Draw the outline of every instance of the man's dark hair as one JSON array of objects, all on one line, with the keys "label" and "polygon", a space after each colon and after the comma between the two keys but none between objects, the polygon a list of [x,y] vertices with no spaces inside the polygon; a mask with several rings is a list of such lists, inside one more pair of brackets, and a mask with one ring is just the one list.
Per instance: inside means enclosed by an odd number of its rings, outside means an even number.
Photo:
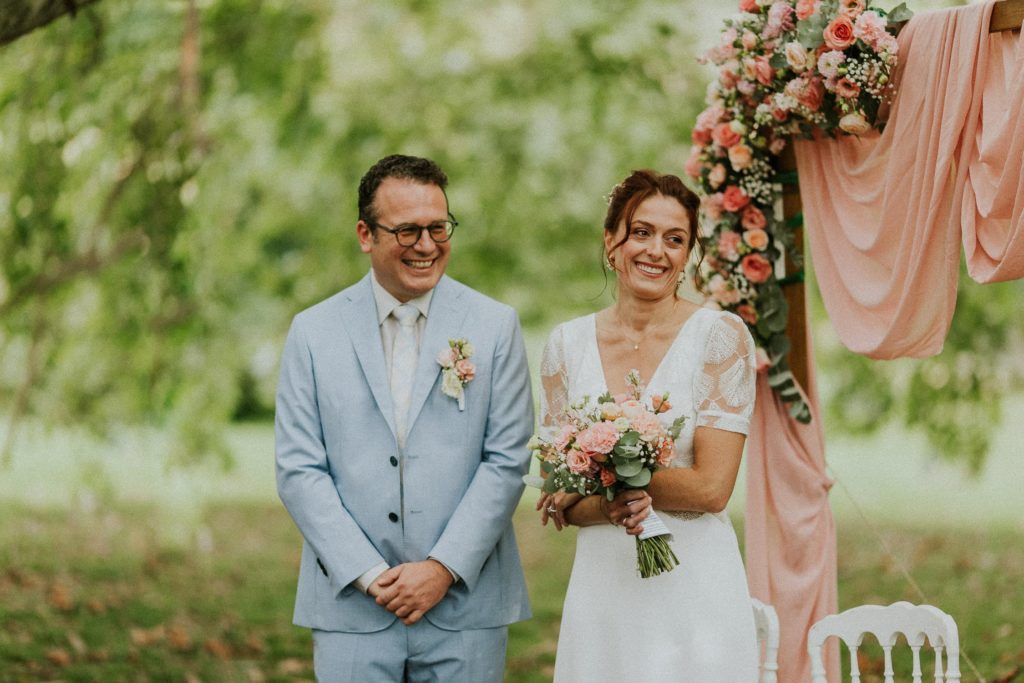
[{"label": "man's dark hair", "polygon": [[408,179],[419,183],[436,185],[444,191],[448,182],[447,175],[434,161],[424,158],[395,154],[380,159],[366,172],[360,181],[358,189],[358,214],[360,220],[370,223],[377,221],[376,209],[373,204],[376,192],[383,181],[388,178]]}]

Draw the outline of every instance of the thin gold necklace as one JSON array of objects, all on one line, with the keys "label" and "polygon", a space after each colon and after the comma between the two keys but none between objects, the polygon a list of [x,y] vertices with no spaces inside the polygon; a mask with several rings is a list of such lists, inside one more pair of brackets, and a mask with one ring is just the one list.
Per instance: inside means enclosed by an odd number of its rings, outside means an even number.
[{"label": "thin gold necklace", "polygon": [[[621,332],[632,345],[633,347],[633,351],[638,351],[641,344],[645,341],[648,334],[653,330],[657,330],[660,326],[653,324],[649,325],[641,334],[638,340],[636,339],[626,332],[627,326],[621,318],[617,310],[615,313],[615,318]],[[676,307],[674,302],[672,310]]]}]

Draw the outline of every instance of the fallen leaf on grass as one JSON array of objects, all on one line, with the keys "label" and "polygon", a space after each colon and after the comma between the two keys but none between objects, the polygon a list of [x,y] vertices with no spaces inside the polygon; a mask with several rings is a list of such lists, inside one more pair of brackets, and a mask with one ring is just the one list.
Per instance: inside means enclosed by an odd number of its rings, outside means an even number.
[{"label": "fallen leaf on grass", "polygon": [[180,624],[175,624],[170,627],[167,632],[167,637],[169,645],[174,649],[180,651],[190,650],[192,647],[192,640],[186,628]]},{"label": "fallen leaf on grass", "polygon": [[53,607],[61,611],[70,611],[74,609],[74,601],[69,588],[61,582],[54,582],[50,587],[47,594],[47,601]]},{"label": "fallen leaf on grass", "polygon": [[223,660],[230,659],[233,653],[231,646],[219,639],[207,639],[204,644],[204,648],[207,652],[216,657]]},{"label": "fallen leaf on grass", "polygon": [[993,679],[993,683],[1009,683],[1017,678],[1021,672],[1021,667],[1016,665],[1013,669]]},{"label": "fallen leaf on grass", "polygon": [[129,634],[132,641],[136,646],[145,647],[155,644],[164,640],[166,636],[164,625],[158,625],[149,629],[139,628],[134,628],[130,629]]},{"label": "fallen leaf on grass", "polygon": [[302,660],[294,658],[288,658],[280,661],[277,666],[278,673],[285,675],[292,675],[305,672],[307,669],[307,663]]},{"label": "fallen leaf on grass", "polygon": [[254,634],[249,636],[246,640],[245,645],[247,653],[254,655],[262,655],[266,649],[266,645],[262,638]]},{"label": "fallen leaf on grass", "polygon": [[46,654],[46,658],[53,664],[59,667],[65,667],[71,664],[72,658],[70,654],[66,650],[58,648],[49,650]]}]

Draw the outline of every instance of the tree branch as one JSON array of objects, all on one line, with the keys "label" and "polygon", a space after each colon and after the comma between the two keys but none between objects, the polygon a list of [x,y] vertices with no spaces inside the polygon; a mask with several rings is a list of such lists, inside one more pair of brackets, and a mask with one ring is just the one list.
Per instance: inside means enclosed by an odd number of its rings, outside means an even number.
[{"label": "tree branch", "polygon": [[0,45],[4,45],[13,41],[21,36],[50,23],[65,14],[73,15],[80,8],[94,3],[98,0],[0,0]]}]

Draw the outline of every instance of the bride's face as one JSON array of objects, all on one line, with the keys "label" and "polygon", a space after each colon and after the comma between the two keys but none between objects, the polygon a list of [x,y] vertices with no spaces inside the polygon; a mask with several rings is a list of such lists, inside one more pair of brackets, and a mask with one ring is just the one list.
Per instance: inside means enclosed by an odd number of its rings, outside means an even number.
[{"label": "bride's face", "polygon": [[692,227],[684,207],[675,199],[656,193],[642,202],[635,210],[627,239],[616,247],[626,234],[625,220],[621,221],[614,236],[605,232],[605,246],[618,277],[620,289],[644,300],[654,300],[674,296],[689,255],[689,240]]}]

